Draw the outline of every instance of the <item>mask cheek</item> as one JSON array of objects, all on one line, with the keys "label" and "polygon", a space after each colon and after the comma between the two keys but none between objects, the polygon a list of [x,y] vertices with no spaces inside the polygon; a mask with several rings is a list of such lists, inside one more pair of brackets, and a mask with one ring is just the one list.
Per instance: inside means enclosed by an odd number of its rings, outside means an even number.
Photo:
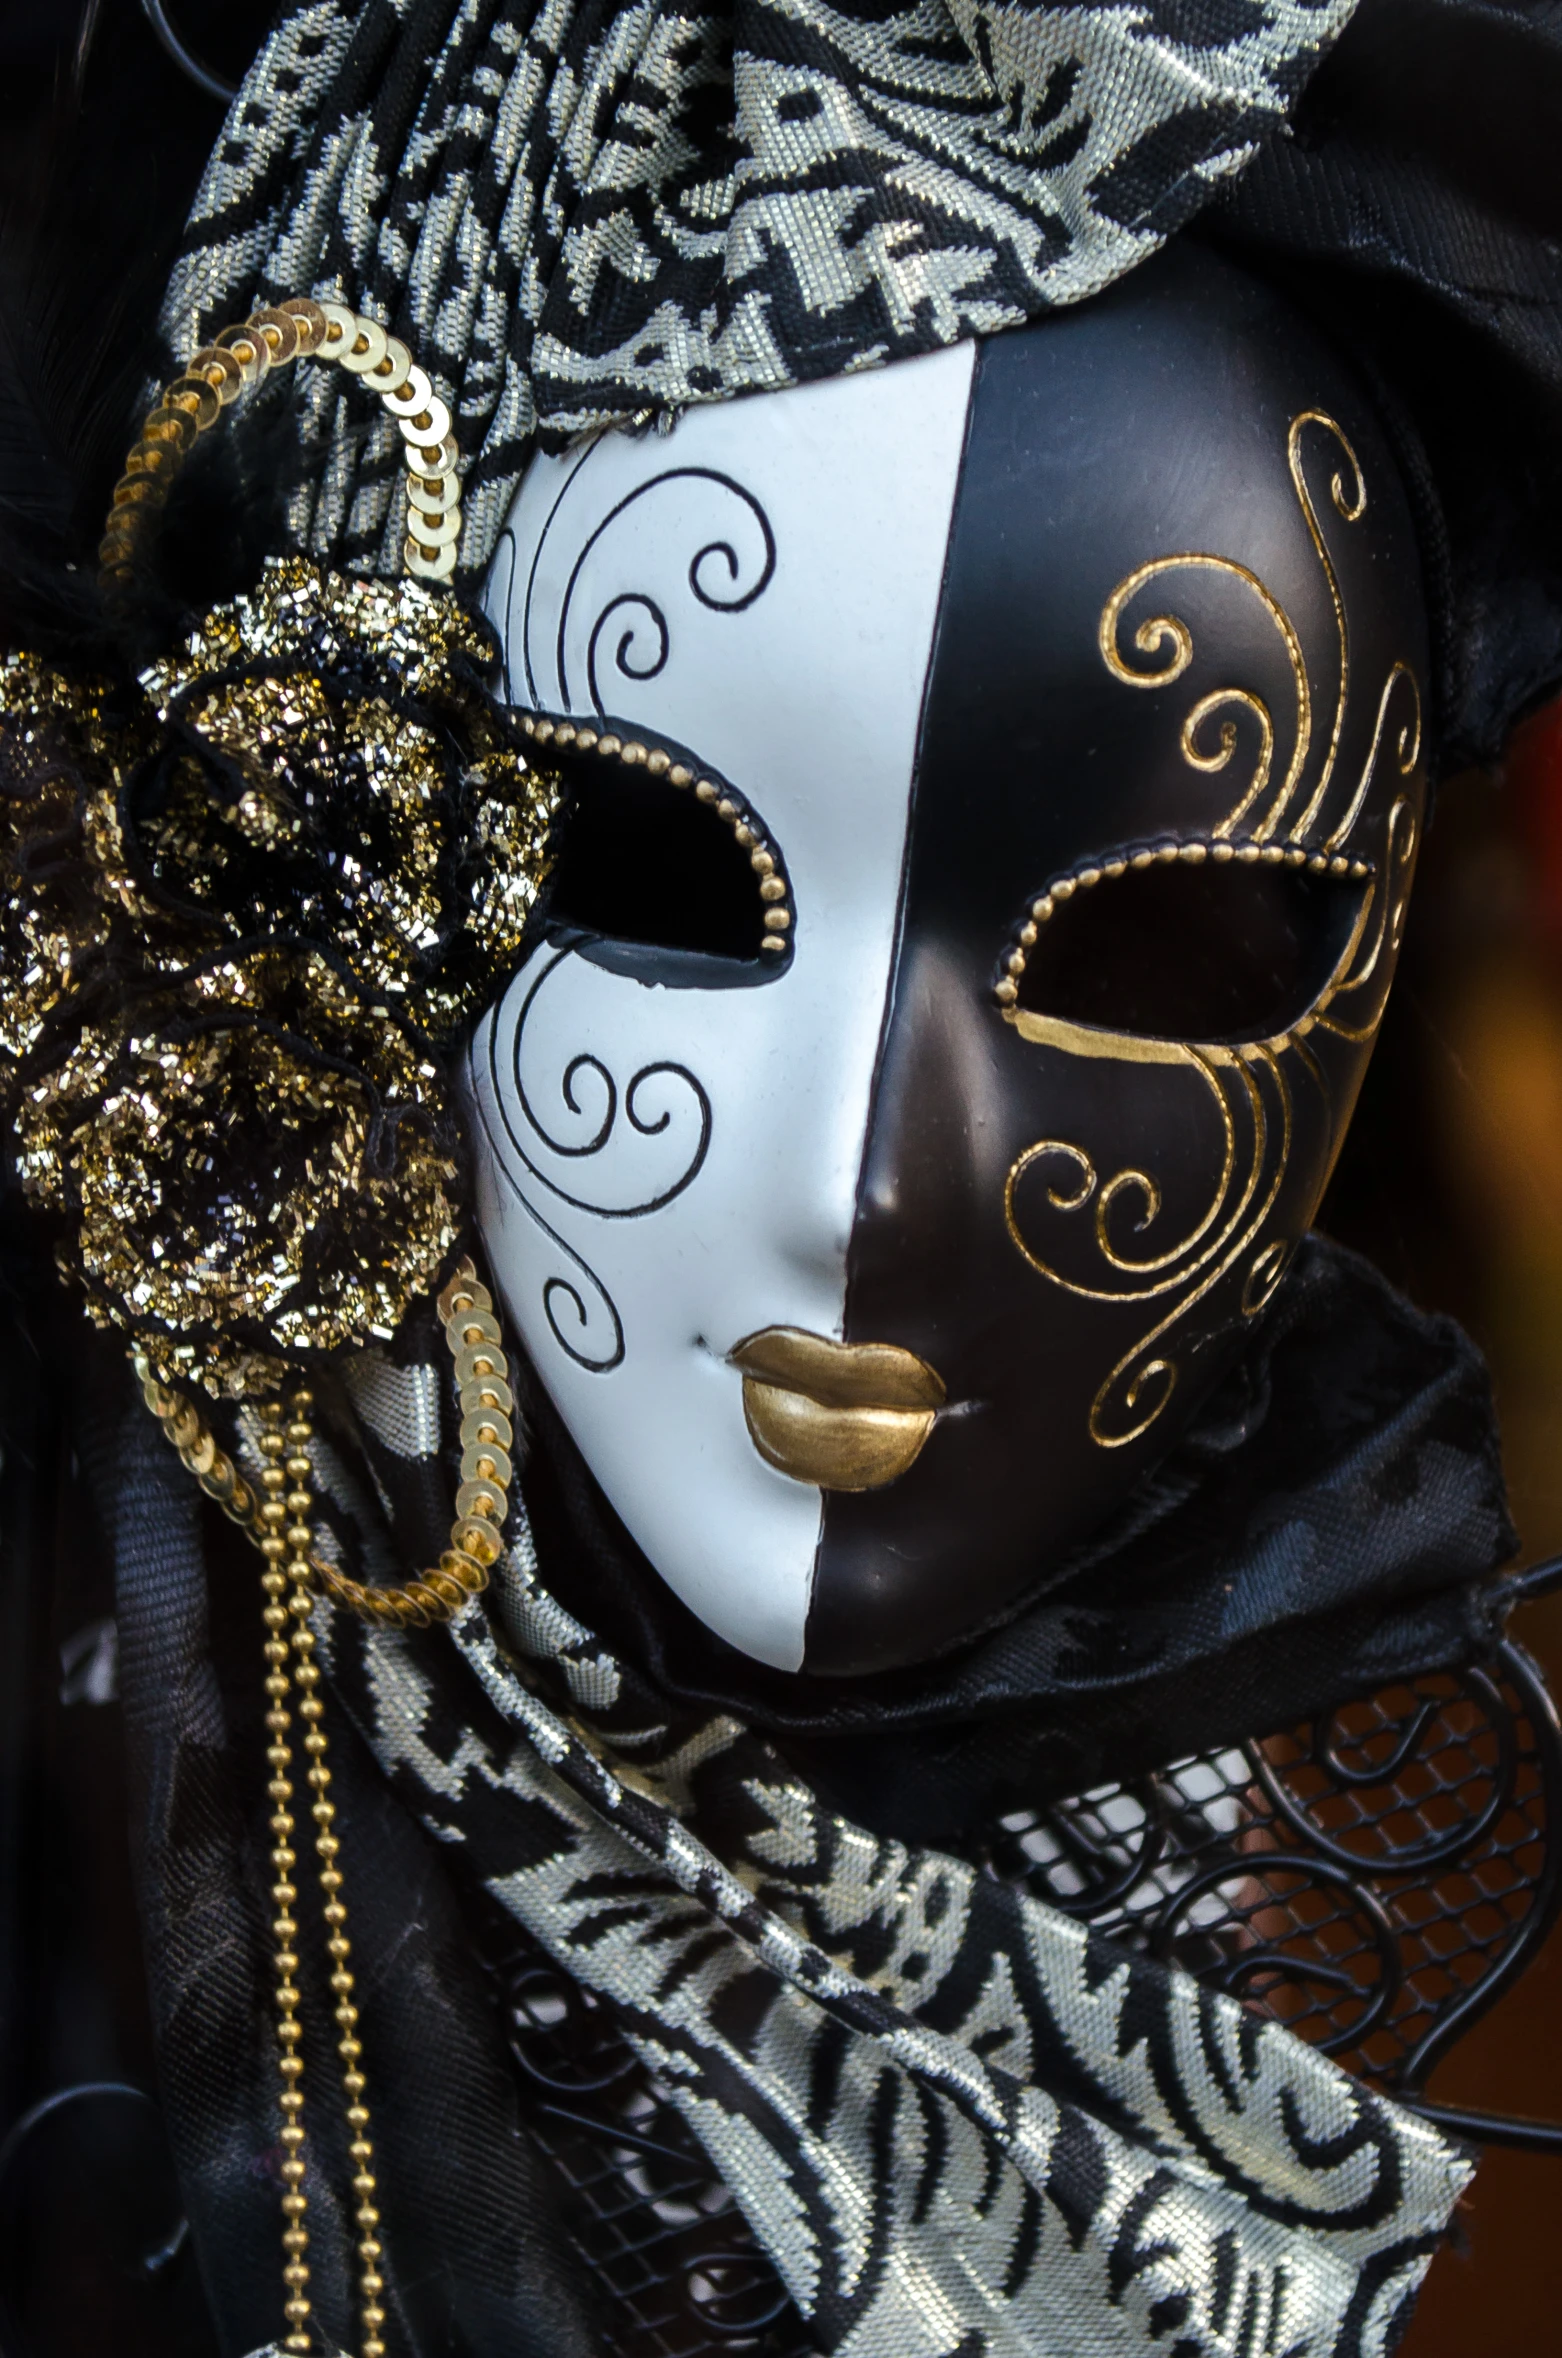
[{"label": "mask cheek", "polygon": [[799,1125],[779,1123],[764,1101],[763,1074],[773,1068],[778,989],[716,991],[653,989],[550,945],[533,956],[473,1036],[466,1081],[483,1244],[493,1276],[540,1378],[607,1497],[657,1571],[705,1622],[746,1653],[790,1669],[799,1665],[821,1513],[818,1491],[788,1480],[758,1457],[744,1423],[741,1380],[726,1355],[744,1333],[780,1319],[808,1326],[840,1319],[841,1276],[779,1256],[765,1216],[763,1169],[785,1194],[785,1165]]},{"label": "mask cheek", "polygon": [[1004,1222],[1012,1246],[1055,1297],[1070,1298],[1073,1325],[1094,1359],[1079,1406],[1083,1437],[1107,1453],[1141,1442],[1153,1450],[1164,1420],[1168,1436],[1230,1359],[1250,1321],[1269,1305],[1294,1248],[1316,1211],[1365,1066],[1366,1044],[1330,1036],[1239,1045],[1128,1040],[1087,1044],[1060,1025],[1051,1039],[1031,1042],[1046,1119],[1013,1158],[1004,1181]]}]

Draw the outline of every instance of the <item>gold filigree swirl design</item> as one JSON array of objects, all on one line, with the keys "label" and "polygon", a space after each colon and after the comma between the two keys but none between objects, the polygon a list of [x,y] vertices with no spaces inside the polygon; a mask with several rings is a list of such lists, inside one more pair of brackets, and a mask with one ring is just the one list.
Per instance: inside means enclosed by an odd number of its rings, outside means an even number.
[{"label": "gold filigree swirl design", "polygon": [[[1288,612],[1258,575],[1236,559],[1204,551],[1184,551],[1151,560],[1132,570],[1107,598],[1098,623],[1098,647],[1112,677],[1138,690],[1164,690],[1187,674],[1196,651],[1191,624],[1172,610],[1152,612],[1131,624],[1127,612],[1145,588],[1179,574],[1204,572],[1234,581],[1266,616],[1282,644],[1292,682],[1295,707],[1286,771],[1271,795],[1277,731],[1270,705],[1253,689],[1232,684],[1209,691],[1194,703],[1179,726],[1179,748],[1188,766],[1206,775],[1226,770],[1239,751],[1239,715],[1251,720],[1257,740],[1251,775],[1212,833],[1229,838],[1255,812],[1249,832],[1262,843],[1281,831],[1292,844],[1308,838],[1333,784],[1350,690],[1350,640],[1344,599],[1303,461],[1309,428],[1332,439],[1344,463],[1329,478],[1329,502],[1343,523],[1357,524],[1367,512],[1367,491],[1359,460],[1343,429],[1323,411],[1309,409],[1292,419],[1287,433],[1287,458],[1292,485],[1328,590],[1337,636],[1338,686],[1328,743],[1304,804],[1297,812],[1313,744],[1315,697],[1301,638]],[[1344,841],[1352,814],[1347,813],[1333,840]]]},{"label": "gold filigree swirl design", "polygon": [[[1137,568],[1115,589],[1103,609],[1098,628],[1098,646],[1110,672],[1123,684],[1140,689],[1163,689],[1185,675],[1195,654],[1192,630],[1182,618],[1169,612],[1148,615],[1133,629],[1132,646],[1141,657],[1168,657],[1158,670],[1137,670],[1121,652],[1120,635],[1125,609],[1149,582],[1185,570],[1207,570],[1236,580],[1253,594],[1279,634],[1291,669],[1296,695],[1296,721],[1292,754],[1276,805],[1254,832],[1261,842],[1272,832],[1279,813],[1294,792],[1309,750],[1311,731],[1311,691],[1300,643],[1290,618],[1254,572],[1234,560],[1193,551],[1155,560]],[[1232,686],[1209,692],[1194,704],[1181,725],[1179,745],[1188,765],[1207,774],[1225,770],[1238,749],[1237,712],[1245,712],[1257,725],[1259,745],[1251,779],[1214,832],[1230,836],[1267,791],[1272,773],[1275,738],[1274,720],[1265,699],[1249,689]],[[1208,742],[1207,726],[1222,714],[1214,744]]]},{"label": "gold filigree swirl design", "polygon": [[[1330,1076],[1317,1051],[1319,1036],[1361,1048],[1379,1027],[1406,909],[1419,832],[1412,782],[1421,754],[1421,695],[1410,663],[1396,659],[1382,682],[1367,755],[1342,797],[1337,778],[1352,683],[1350,635],[1343,595],[1305,463],[1309,449],[1326,438],[1336,446],[1327,502],[1343,525],[1359,523],[1367,508],[1367,484],[1351,442],[1326,412],[1308,408],[1292,419],[1286,436],[1289,475],[1327,586],[1337,641],[1338,688],[1326,743],[1314,766],[1317,698],[1299,633],[1278,598],[1246,565],[1210,552],[1182,552],[1138,565],[1107,598],[1098,623],[1099,652],[1113,679],[1138,690],[1163,691],[1189,672],[1195,654],[1192,625],[1169,608],[1133,618],[1132,607],[1150,585],[1193,570],[1234,581],[1267,618],[1282,646],[1295,693],[1283,774],[1275,779],[1278,732],[1270,707],[1252,687],[1230,684],[1199,696],[1180,721],[1178,746],[1188,766],[1208,776],[1228,769],[1245,738],[1253,745],[1252,767],[1227,810],[1207,832],[1097,853],[1047,882],[1017,926],[994,989],[1001,1015],[1029,1042],[1079,1060],[1153,1068],[1184,1079],[1213,1119],[1212,1187],[1169,1234],[1164,1188],[1154,1172],[1135,1164],[1104,1172],[1081,1144],[1062,1137],[1039,1138],[1016,1158],[1006,1177],[1004,1211],[1009,1238],[1035,1271],[1068,1294],[1104,1304],[1156,1304],[1154,1322],[1114,1364],[1092,1401],[1087,1428],[1098,1447],[1119,1448],[1141,1439],[1165,1412],[1182,1373],[1169,1339],[1228,1276],[1237,1286],[1241,1316],[1256,1317],[1273,1297],[1291,1257],[1295,1239],[1269,1232],[1294,1148],[1297,1074],[1317,1090],[1331,1128],[1337,1128]],[[1021,983],[1039,935],[1071,898],[1155,865],[1283,867],[1363,887],[1347,937],[1320,992],[1286,1030],[1260,1040],[1190,1041],[1096,1028],[1021,1006]],[[1042,1182],[1042,1200],[1080,1239],[1071,1267],[1023,1227],[1016,1194],[1030,1174]],[[1363,818],[1386,753],[1403,784],[1362,842]]]}]

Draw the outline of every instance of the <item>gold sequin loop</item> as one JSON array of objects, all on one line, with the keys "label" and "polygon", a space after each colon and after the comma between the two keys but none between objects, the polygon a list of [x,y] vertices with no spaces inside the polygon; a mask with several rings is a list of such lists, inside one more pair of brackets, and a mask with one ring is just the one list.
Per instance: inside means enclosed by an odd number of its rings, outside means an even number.
[{"label": "gold sequin loop", "polygon": [[450,410],[404,344],[377,323],[338,303],[295,297],[257,309],[248,319],[223,330],[164,391],[148,415],[116,489],[98,557],[106,591],[122,595],[131,581],[146,517],[162,500],[198,435],[210,428],[241,393],[298,358],[312,357],[336,365],[377,393],[398,430],[406,473],[409,524],[402,557],[406,573],[434,582],[453,576],[462,524],[457,449]]},{"label": "gold sequin loop", "polygon": [[[368,1622],[389,1626],[423,1626],[448,1620],[487,1585],[489,1572],[501,1555],[512,1477],[513,1428],[505,1411],[513,1405],[507,1365],[489,1295],[466,1258],[437,1301],[451,1351],[466,1352],[460,1329],[481,1319],[495,1331],[478,1346],[493,1364],[473,1387],[457,1387],[462,1406],[463,1480],[457,1493],[450,1545],[436,1569],[403,1586],[378,1588],[357,1581],[310,1552],[307,1563],[308,1586]],[[217,1443],[206,1420],[193,1403],[159,1380],[143,1355],[134,1362],[146,1404],[185,1465],[204,1489],[264,1552],[270,1528],[265,1505]],[[466,1400],[469,1389],[503,1394],[504,1408],[496,1400]],[[491,1470],[468,1473],[466,1459],[486,1458]]]}]

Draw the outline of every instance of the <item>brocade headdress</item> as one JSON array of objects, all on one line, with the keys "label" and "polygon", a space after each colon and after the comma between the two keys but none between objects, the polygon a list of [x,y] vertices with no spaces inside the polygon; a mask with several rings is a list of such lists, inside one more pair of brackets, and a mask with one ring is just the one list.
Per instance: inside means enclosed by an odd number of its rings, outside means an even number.
[{"label": "brocade headdress", "polygon": [[105,623],[144,641],[154,555],[191,450],[224,413],[265,412],[264,379],[280,370],[302,443],[287,511],[294,558],[272,560],[259,587],[180,629],[134,682],[66,677],[19,654],[0,687],[10,798],[10,1050],[23,1184],[65,1224],[60,1252],[97,1318],[127,1328],[159,1378],[243,1389],[390,1331],[443,1274],[466,1218],[461,1152],[439,1059],[517,961],[563,782],[535,765],[483,684],[497,653],[487,629],[434,584],[479,581],[533,444],[895,359],[1089,297],[1139,262],[1255,156],[1349,11],[1264,0],[1236,12],[988,10],[930,0],[896,15],[753,4],[686,14],[663,8],[327,4],[284,14],[250,72],[203,185],[161,318],[171,377],[140,432],[98,552]]}]

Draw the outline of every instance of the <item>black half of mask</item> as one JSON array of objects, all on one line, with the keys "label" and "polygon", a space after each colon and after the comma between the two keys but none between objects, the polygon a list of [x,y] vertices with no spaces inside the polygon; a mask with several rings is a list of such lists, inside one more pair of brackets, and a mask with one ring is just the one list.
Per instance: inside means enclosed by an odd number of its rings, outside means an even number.
[{"label": "black half of mask", "polygon": [[937,1369],[948,1399],[919,1458],[887,1489],[827,1494],[804,1667],[835,1676],[927,1657],[1003,1614],[1049,1578],[1173,1443],[1264,1313],[1317,1206],[1359,1090],[1393,968],[1423,814],[1420,713],[1427,658],[1421,571],[1408,506],[1381,431],[1349,366],[1271,290],[1196,249],[1173,249],[1104,300],[981,346],[920,739],[897,956],[849,1256],[845,1339],[903,1346]]}]

